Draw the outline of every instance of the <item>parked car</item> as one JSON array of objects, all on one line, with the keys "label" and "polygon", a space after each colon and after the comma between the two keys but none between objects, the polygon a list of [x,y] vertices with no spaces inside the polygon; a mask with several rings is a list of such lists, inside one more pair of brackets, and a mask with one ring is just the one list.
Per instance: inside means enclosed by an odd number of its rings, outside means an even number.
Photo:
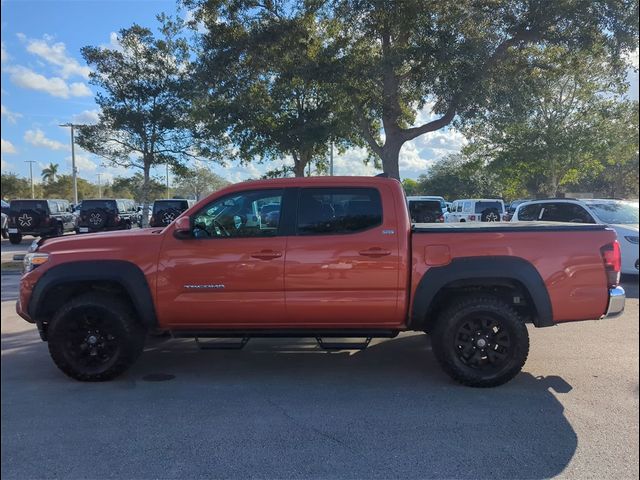
[{"label": "parked car", "polygon": [[517,207],[523,203],[530,201],[531,200],[523,199],[519,199],[511,202],[506,208],[506,212],[504,216],[504,221],[510,221],[513,217],[514,214]]},{"label": "parked car", "polygon": [[152,215],[149,222],[149,227],[164,227],[168,225],[183,212],[195,203],[193,200],[181,199],[159,199],[154,201],[152,211]]},{"label": "parked car", "polygon": [[622,259],[622,274],[639,274],[639,212],[638,203],[607,199],[590,199],[586,200],[568,199],[549,199],[532,201],[519,205],[511,221],[534,221],[579,223],[608,225],[616,231],[620,243]]},{"label": "parked car", "polygon": [[7,239],[8,237],[8,213],[10,209],[9,203],[1,199],[0,225],[1,227],[1,234],[2,238]]},{"label": "parked car", "polygon": [[446,218],[446,223],[469,222],[497,222],[504,221],[505,217],[505,211],[504,202],[500,199],[464,199],[454,201],[450,211]]},{"label": "parked car", "polygon": [[72,213],[69,201],[62,199],[26,199],[22,200],[11,200],[9,210],[7,230],[10,242],[19,245],[24,235],[28,235],[44,237],[59,236],[69,231],[73,231],[75,227],[75,218]]},{"label": "parked car", "polygon": [[138,212],[134,201],[130,199],[84,199],[80,207],[76,233],[90,233],[104,231],[130,229],[135,225],[139,225]]},{"label": "parked car", "polygon": [[409,196],[407,199],[409,213],[412,223],[444,223],[447,207],[444,198],[436,196]]},{"label": "parked car", "polygon": [[[621,314],[626,294],[619,286],[620,249],[613,231],[602,225],[522,224],[411,225],[402,185],[392,178],[316,177],[241,182],[217,191],[185,212],[167,227],[42,240],[25,257],[16,312],[27,321],[35,323],[56,365],[68,376],[83,381],[112,380],[128,368],[142,352],[147,331],[166,331],[175,337],[237,337],[241,347],[252,337],[313,337],[326,349],[365,348],[372,337],[394,337],[401,331],[424,331],[431,335],[434,355],[448,375],[467,386],[488,387],[503,384],[518,374],[526,361],[529,345],[527,323],[540,327]],[[259,214],[264,205],[280,205],[278,217],[264,224]],[[334,338],[364,338],[358,343],[338,341]]]}]

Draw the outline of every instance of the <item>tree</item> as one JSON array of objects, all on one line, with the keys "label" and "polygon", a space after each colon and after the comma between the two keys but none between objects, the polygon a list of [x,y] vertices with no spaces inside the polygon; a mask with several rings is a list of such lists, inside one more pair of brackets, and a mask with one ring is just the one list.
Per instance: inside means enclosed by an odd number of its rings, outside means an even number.
[{"label": "tree", "polygon": [[543,63],[533,69],[528,87],[529,91],[508,104],[504,103],[469,123],[465,133],[471,141],[466,150],[480,155],[487,160],[494,171],[499,172],[504,183],[514,189],[523,187],[531,194],[540,194],[553,197],[566,186],[578,184],[592,178],[604,168],[601,159],[608,149],[609,138],[613,133],[610,122],[616,115],[620,93],[624,91],[624,80],[607,68],[603,58],[595,52],[588,54],[574,53],[558,48],[548,48],[539,57]]},{"label": "tree", "polygon": [[[42,185],[42,192],[45,198],[56,198],[67,199],[73,202],[73,177],[70,175],[60,175],[54,180],[50,180]],[[98,187],[84,179],[80,178],[77,178],[78,198],[80,200],[91,198],[96,198],[98,195]]]},{"label": "tree", "polygon": [[612,198],[638,198],[639,192],[638,177],[640,173],[639,164],[639,108],[638,101],[627,101],[614,105],[604,125],[605,144],[602,153],[597,157],[602,165],[599,173],[591,181],[583,183],[583,188],[588,191],[601,192],[605,196]]},{"label": "tree", "polygon": [[402,179],[402,184],[406,195],[419,195],[421,192],[421,187],[419,183],[415,180],[408,178]]},{"label": "tree", "polygon": [[[29,179],[21,177],[14,173],[9,172],[7,173],[2,173],[1,176],[0,186],[1,190],[1,197],[7,201],[12,199],[31,198],[31,185]],[[34,184],[36,197],[41,197],[41,186],[38,184]]]},{"label": "tree", "polygon": [[[324,49],[327,30],[331,28],[331,22],[319,20],[313,9],[283,1],[256,2],[252,0],[224,0],[213,2],[195,1],[186,3],[198,9],[198,18],[206,24],[207,32],[202,36],[198,62],[198,78],[203,88],[201,97],[196,104],[196,116],[214,136],[224,131],[235,147],[235,154],[242,162],[292,159],[291,170],[296,177],[304,176],[306,167],[313,161],[321,168],[326,162],[330,143],[334,142],[341,149],[353,144],[360,144],[343,96],[336,86],[323,80],[330,66]],[[288,165],[283,169],[274,170],[274,175],[290,170]]]},{"label": "tree", "polygon": [[503,187],[497,175],[487,169],[484,161],[480,158],[470,158],[460,154],[452,154],[437,162],[428,170],[427,174],[420,176],[418,182],[420,192],[425,195],[432,195],[441,196],[449,200],[453,200],[461,198],[503,198]]},{"label": "tree", "polygon": [[[144,193],[143,188],[145,181],[143,173],[137,172],[130,177],[116,177],[114,178],[105,194],[108,194],[114,198],[128,198],[133,199],[138,203],[144,203]],[[155,199],[166,197],[166,186],[154,178],[149,178],[147,182],[147,198],[151,201]]]},{"label": "tree", "polygon": [[42,179],[44,183],[49,183],[55,181],[57,176],[59,166],[58,164],[50,163],[48,167],[44,168],[41,173]]},{"label": "tree", "polygon": [[220,189],[230,184],[227,180],[212,172],[204,166],[200,166],[188,171],[179,177],[178,182],[175,188],[174,195],[183,198],[199,200],[211,193]]},{"label": "tree", "polygon": [[[342,24],[332,38],[331,48],[336,53],[332,79],[344,89],[358,118],[361,134],[373,152],[381,159],[384,172],[399,179],[398,156],[403,144],[426,133],[444,128],[457,118],[461,122],[475,118],[478,113],[494,109],[492,98],[509,98],[520,85],[527,82],[531,70],[546,47],[561,46],[573,51],[588,51],[594,44],[605,52],[604,60],[620,70],[624,69],[621,55],[638,47],[638,2],[632,1],[596,0],[592,1],[502,0],[491,1],[463,0],[456,1],[426,0],[337,0],[328,4],[324,14]],[[429,106],[436,118],[413,126],[417,110]],[[380,139],[380,129],[384,131],[384,144]],[[541,47],[532,51],[531,46]]]},{"label": "tree", "polygon": [[98,124],[81,128],[76,142],[83,148],[106,159],[113,164],[141,170],[143,179],[140,196],[146,212],[151,198],[150,168],[155,165],[168,163],[179,169],[185,160],[198,154],[201,144],[195,142],[189,116],[189,102],[186,94],[189,90],[189,47],[185,39],[178,37],[182,24],[173,22],[161,15],[161,38],[155,38],[150,30],[137,25],[121,30],[118,37],[120,49],[87,46],[82,49],[82,55],[93,71],[90,75],[91,83],[99,89],[95,99],[101,110]]}]

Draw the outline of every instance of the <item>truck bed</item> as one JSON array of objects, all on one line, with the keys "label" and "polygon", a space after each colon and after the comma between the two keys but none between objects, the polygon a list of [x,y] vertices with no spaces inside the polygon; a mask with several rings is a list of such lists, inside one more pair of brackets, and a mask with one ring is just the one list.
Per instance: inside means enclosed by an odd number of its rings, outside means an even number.
[{"label": "truck bed", "polygon": [[605,225],[595,224],[583,224],[556,222],[461,222],[459,223],[417,223],[412,225],[412,231],[416,233],[428,233],[432,232],[445,233],[443,232],[452,233],[493,232],[527,232],[550,231],[561,231],[565,232],[578,231],[600,231],[609,228]]}]

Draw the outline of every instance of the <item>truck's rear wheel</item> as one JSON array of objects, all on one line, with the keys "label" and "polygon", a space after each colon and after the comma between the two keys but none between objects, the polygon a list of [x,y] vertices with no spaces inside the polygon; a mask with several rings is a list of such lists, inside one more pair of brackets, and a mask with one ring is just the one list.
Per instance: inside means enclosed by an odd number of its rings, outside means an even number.
[{"label": "truck's rear wheel", "polygon": [[105,381],[115,378],[131,366],[143,350],[146,332],[135,319],[131,310],[124,302],[113,296],[95,293],[87,293],[71,301],[62,307],[54,316],[48,327],[48,343],[50,354],[55,363],[66,375],[81,381]]},{"label": "truck's rear wheel", "polygon": [[472,296],[458,302],[442,312],[437,321],[433,333],[433,351],[443,370],[455,380],[465,385],[476,387],[492,387],[506,383],[520,372],[527,358],[529,347],[528,331],[524,323],[510,306],[499,299],[489,296]]}]

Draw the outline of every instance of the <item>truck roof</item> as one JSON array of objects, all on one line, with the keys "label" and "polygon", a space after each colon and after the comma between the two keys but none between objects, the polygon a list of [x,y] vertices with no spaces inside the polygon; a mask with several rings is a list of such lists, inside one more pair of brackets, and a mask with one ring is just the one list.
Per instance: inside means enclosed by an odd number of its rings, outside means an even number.
[{"label": "truck roof", "polygon": [[228,188],[252,186],[261,187],[271,187],[275,186],[290,187],[296,186],[333,185],[343,185],[348,184],[362,186],[370,186],[393,183],[400,183],[396,180],[391,178],[364,176],[316,176],[314,177],[292,177],[272,179],[255,180],[251,180],[235,184]]}]

